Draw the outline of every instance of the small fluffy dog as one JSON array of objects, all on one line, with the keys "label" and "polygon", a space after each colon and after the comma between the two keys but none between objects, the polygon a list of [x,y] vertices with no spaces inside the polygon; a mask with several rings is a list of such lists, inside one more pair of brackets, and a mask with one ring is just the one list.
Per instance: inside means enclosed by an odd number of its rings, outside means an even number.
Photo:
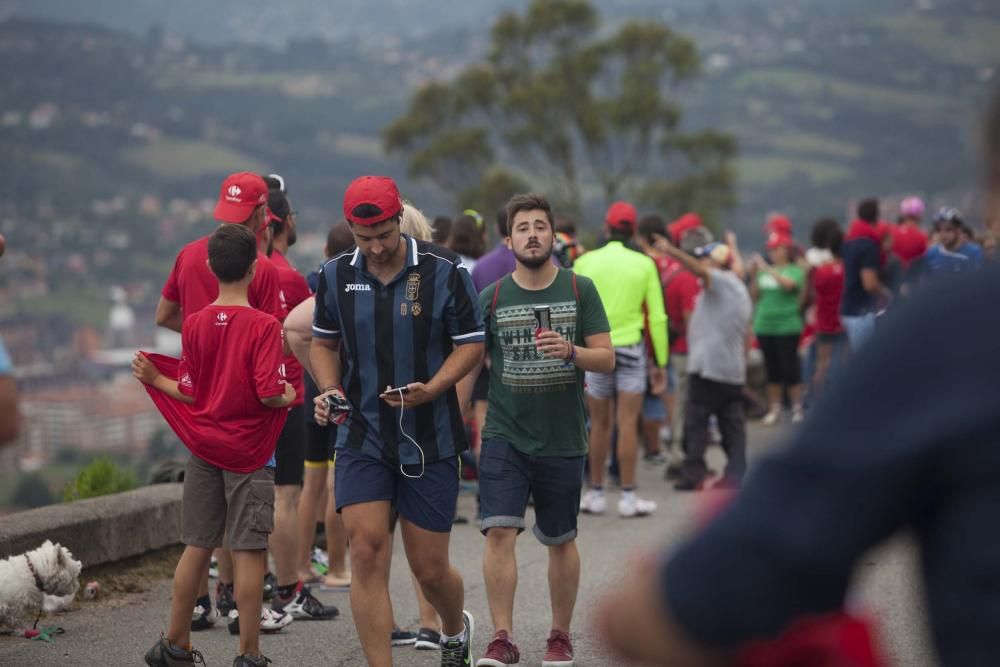
[{"label": "small fluffy dog", "polygon": [[72,558],[71,552],[64,547],[47,540],[41,546],[24,554],[0,560],[0,628],[9,630],[35,618],[40,611],[45,595],[62,597],[75,595],[79,587],[78,577],[82,567],[82,563]]}]

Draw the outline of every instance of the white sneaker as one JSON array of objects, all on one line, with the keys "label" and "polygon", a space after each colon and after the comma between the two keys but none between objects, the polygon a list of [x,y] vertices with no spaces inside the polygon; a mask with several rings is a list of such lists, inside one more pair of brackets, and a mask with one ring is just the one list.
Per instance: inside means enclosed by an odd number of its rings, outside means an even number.
[{"label": "white sneaker", "polygon": [[[274,633],[279,631],[293,622],[293,618],[290,614],[272,611],[268,606],[263,606],[262,609],[260,623],[260,631],[264,633]],[[239,635],[239,611],[235,609],[229,613],[228,629],[230,634],[235,635]]]},{"label": "white sneaker", "polygon": [[598,492],[591,489],[585,493],[581,500],[580,511],[587,514],[604,514],[607,509],[607,500],[602,492]]},{"label": "white sneaker", "polygon": [[651,514],[656,510],[657,506],[656,501],[645,500],[640,498],[633,493],[628,496],[623,495],[619,500],[618,505],[618,512],[620,517],[625,518],[630,518],[640,516],[646,516]]},{"label": "white sneaker", "polygon": [[761,420],[763,425],[775,425],[778,421],[780,417],[780,410],[772,408]]},{"label": "white sneaker", "polygon": [[804,412],[802,406],[797,406],[792,409],[791,423],[801,423],[804,419]]}]

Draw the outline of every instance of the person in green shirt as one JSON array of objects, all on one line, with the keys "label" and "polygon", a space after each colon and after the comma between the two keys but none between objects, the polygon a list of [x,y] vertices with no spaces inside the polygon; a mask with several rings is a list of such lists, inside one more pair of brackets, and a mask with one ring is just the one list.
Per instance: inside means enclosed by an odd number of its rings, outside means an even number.
[{"label": "person in green shirt", "polygon": [[769,410],[761,422],[767,425],[775,424],[780,419],[783,390],[787,388],[792,405],[792,422],[799,422],[803,419],[801,367],[798,346],[803,327],[800,305],[800,299],[805,280],[805,274],[802,268],[791,261],[790,251],[794,244],[793,237],[774,231],[767,240],[770,263],[757,256],[751,266],[751,294],[756,303],[753,328],[763,355],[767,374]]},{"label": "person in green shirt", "polygon": [[[589,411],[591,420],[590,487],[580,504],[584,513],[603,514],[607,508],[603,484],[613,425],[618,424],[617,450],[622,491],[618,506],[619,516],[625,518],[650,515],[656,508],[656,503],[639,497],[635,492],[638,440],[638,421],[647,384],[647,364],[651,393],[658,394],[666,389],[667,330],[662,288],[655,262],[645,254],[626,248],[624,243],[632,239],[637,229],[637,211],[630,203],[619,201],[609,207],[604,221],[609,242],[601,248],[585,253],[574,264],[575,273],[593,280],[607,313],[616,357],[615,370],[611,373],[587,372],[586,379]],[[647,330],[654,354],[648,361],[644,335]]]},{"label": "person in green shirt", "polygon": [[[505,242],[517,259],[515,271],[483,289],[480,297],[486,322],[486,348],[490,363],[488,405],[479,465],[481,512],[481,530],[486,537],[484,578],[495,634],[478,666],[517,663],[520,654],[513,640],[513,603],[517,580],[515,540],[525,526],[525,512],[530,493],[534,500],[536,520],[534,536],[548,548],[553,622],[545,657],[546,664],[573,664],[569,630],[579,584],[580,562],[575,540],[587,442],[583,371],[610,372],[615,362],[605,309],[592,282],[550,262],[555,235],[553,211],[544,197],[536,194],[515,195],[507,205],[509,235]],[[469,396],[479,369],[475,369],[459,385],[460,400]],[[537,308],[549,311],[550,328],[541,328],[536,320]]]}]

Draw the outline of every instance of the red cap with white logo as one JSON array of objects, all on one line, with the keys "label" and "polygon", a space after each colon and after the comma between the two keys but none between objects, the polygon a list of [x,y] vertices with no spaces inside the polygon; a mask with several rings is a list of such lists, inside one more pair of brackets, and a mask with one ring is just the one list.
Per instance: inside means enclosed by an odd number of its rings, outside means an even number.
[{"label": "red cap with white logo", "polygon": [[397,216],[402,209],[402,201],[397,186],[391,178],[380,176],[362,176],[352,181],[345,193],[343,207],[344,216],[349,222],[365,226],[371,226]]},{"label": "red cap with white logo", "polygon": [[219,198],[214,211],[214,216],[217,221],[228,223],[245,223],[256,208],[267,203],[268,195],[268,188],[263,178],[256,174],[249,172],[240,172],[232,174],[225,179],[220,190]]}]

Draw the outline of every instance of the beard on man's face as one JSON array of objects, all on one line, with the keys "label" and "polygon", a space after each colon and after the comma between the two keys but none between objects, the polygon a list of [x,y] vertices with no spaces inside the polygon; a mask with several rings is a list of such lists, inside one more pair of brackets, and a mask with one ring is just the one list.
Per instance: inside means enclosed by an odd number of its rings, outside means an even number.
[{"label": "beard on man's face", "polygon": [[553,245],[550,244],[547,250],[540,254],[532,255],[528,255],[517,252],[514,253],[517,261],[529,269],[537,269],[545,265],[546,262],[550,261],[553,251]]}]

